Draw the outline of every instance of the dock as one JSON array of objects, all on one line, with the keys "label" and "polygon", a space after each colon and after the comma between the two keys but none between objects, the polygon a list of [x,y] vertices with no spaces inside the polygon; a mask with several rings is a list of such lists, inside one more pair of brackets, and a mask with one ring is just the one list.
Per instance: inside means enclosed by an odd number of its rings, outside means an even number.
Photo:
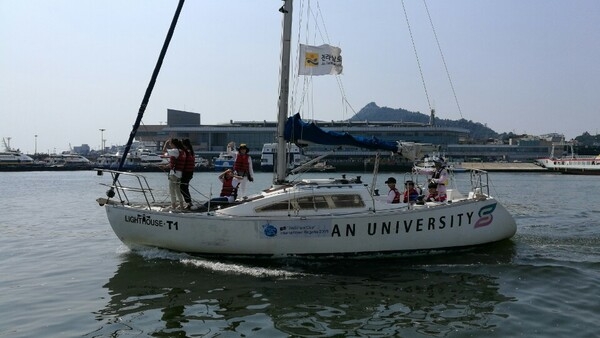
[{"label": "dock", "polygon": [[549,172],[546,168],[533,164],[535,163],[509,162],[505,163],[493,162],[463,162],[461,166],[469,170],[473,169],[477,169],[484,170],[490,172]]}]

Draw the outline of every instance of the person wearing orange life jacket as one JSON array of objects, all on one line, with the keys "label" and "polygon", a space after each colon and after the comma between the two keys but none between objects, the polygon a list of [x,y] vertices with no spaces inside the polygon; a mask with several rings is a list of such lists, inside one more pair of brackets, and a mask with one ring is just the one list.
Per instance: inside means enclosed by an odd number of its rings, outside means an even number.
[{"label": "person wearing orange life jacket", "polygon": [[168,177],[169,181],[169,188],[171,200],[171,207],[174,208],[184,209],[184,199],[181,192],[180,186],[182,174],[185,166],[186,154],[184,147],[181,141],[177,139],[170,139],[165,142],[163,149],[169,158],[169,173]]},{"label": "person wearing orange life jacket", "polygon": [[435,166],[435,169],[433,173],[431,178],[430,183],[434,183],[437,184],[438,201],[445,201],[447,197],[447,192],[446,187],[449,182],[449,175],[447,170],[445,167],[444,159],[440,157],[434,157],[433,161]]},{"label": "person wearing orange life jacket", "polygon": [[246,144],[242,143],[238,148],[235,156],[235,160],[233,166],[233,170],[234,174],[241,177],[239,189],[240,195],[245,196],[246,192],[246,185],[248,181],[253,183],[254,177],[253,167],[252,164],[252,160],[248,153],[249,150]]},{"label": "person wearing orange life jacket", "polygon": [[394,177],[390,177],[385,181],[385,185],[386,183],[390,189],[388,193],[386,201],[389,203],[395,204],[400,203],[400,193],[396,187],[396,180]]}]

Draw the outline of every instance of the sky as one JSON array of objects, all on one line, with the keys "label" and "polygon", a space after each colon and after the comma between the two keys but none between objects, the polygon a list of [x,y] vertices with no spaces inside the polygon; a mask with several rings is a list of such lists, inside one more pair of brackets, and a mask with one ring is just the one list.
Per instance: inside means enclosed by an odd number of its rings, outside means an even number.
[{"label": "sky", "polygon": [[[594,0],[404,0],[409,30],[401,0],[299,0],[294,3],[293,47],[299,42],[316,45],[327,43],[342,48],[344,72],[341,76],[294,77],[292,112],[300,111],[305,119],[340,120],[349,118],[368,103],[428,113],[431,105],[439,118],[472,120],[486,125],[496,131],[533,134],[562,133],[568,140],[585,132],[600,134],[600,1]],[[126,144],[177,4],[177,0],[0,0],[0,137],[11,137],[11,146],[26,152],[60,152],[84,143],[97,150],[104,136],[106,146]],[[281,23],[280,0],[188,0],[185,4],[142,123],[147,125],[165,124],[167,108],[200,113],[202,125],[244,121],[276,121],[279,74]]]}]

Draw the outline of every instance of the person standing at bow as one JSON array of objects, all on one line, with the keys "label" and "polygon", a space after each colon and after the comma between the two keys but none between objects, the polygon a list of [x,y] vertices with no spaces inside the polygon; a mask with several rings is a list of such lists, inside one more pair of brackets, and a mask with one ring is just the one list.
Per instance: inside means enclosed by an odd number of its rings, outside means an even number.
[{"label": "person standing at bow", "polygon": [[252,164],[252,160],[248,153],[249,150],[246,144],[243,143],[238,147],[237,152],[233,166],[233,171],[236,176],[243,177],[240,181],[239,190],[239,195],[244,196],[246,195],[246,185],[248,181],[253,183],[254,177],[253,167]]},{"label": "person standing at bow", "polygon": [[195,166],[195,155],[192,144],[188,138],[183,140],[184,151],[186,155],[185,165],[184,166],[180,183],[180,187],[181,193],[186,203],[186,209],[189,210],[193,207],[192,202],[189,186],[190,182],[193,177]]},{"label": "person standing at bow", "polygon": [[447,192],[446,187],[449,182],[449,175],[447,170],[445,166],[443,158],[439,157],[436,157],[432,160],[434,161],[435,169],[432,175],[430,182],[437,184],[437,194],[438,201],[445,201],[447,197]]},{"label": "person standing at bow", "polygon": [[171,202],[171,207],[174,208],[184,209],[184,199],[181,192],[180,186],[182,174],[185,166],[186,154],[184,147],[181,141],[177,139],[168,139],[165,143],[163,150],[169,158],[169,177],[168,175],[169,183],[169,187]]}]

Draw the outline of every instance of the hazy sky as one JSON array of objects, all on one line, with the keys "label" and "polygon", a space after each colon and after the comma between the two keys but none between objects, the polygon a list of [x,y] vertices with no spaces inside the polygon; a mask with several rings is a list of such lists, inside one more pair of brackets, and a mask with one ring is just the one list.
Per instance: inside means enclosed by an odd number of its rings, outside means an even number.
[{"label": "hazy sky", "polygon": [[[600,0],[427,0],[428,6],[462,112],[458,110],[423,3],[419,0],[404,0],[430,100],[440,118],[465,119],[483,123],[498,132],[541,134],[558,131],[570,139],[587,131],[593,134],[600,132]],[[177,4],[177,0],[0,0],[0,137],[12,137],[11,146],[33,154],[36,134],[38,152],[59,151],[84,143],[99,149],[102,127],[107,146],[126,142]],[[204,124],[226,123],[230,120],[276,120],[279,66],[281,15],[277,10],[282,4],[279,0],[187,0],[144,118],[144,124],[165,123],[167,108],[199,112]],[[345,72],[339,78],[349,105],[357,111],[371,101],[383,106],[427,113],[429,109],[400,0],[341,0],[299,1],[294,4],[295,15],[310,8],[315,16],[294,22],[294,40],[299,36],[303,43],[319,44],[327,42],[341,48]],[[353,111],[344,105],[335,76],[313,77],[311,85],[305,85],[302,78],[294,88],[297,98],[294,111],[301,110],[305,119],[338,120],[352,117]]]}]

